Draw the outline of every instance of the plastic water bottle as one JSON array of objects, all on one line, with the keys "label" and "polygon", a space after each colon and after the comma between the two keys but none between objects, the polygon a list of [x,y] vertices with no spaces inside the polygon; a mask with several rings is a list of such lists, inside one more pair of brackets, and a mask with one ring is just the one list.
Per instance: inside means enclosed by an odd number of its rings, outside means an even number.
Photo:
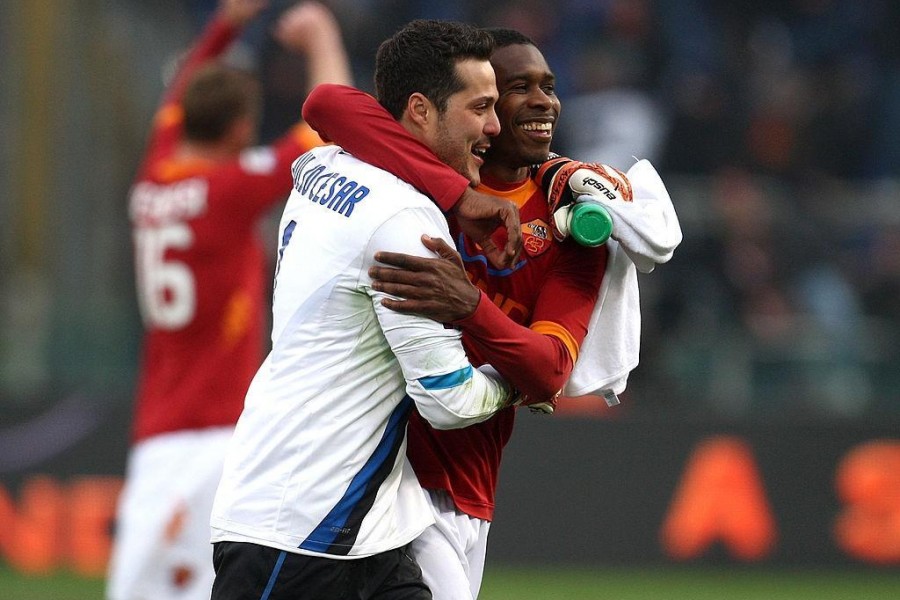
[{"label": "plastic water bottle", "polygon": [[611,235],[613,227],[612,219],[608,211],[600,204],[596,202],[579,202],[569,209],[568,220],[568,227],[569,235],[578,243],[583,246],[594,247],[604,244]]}]

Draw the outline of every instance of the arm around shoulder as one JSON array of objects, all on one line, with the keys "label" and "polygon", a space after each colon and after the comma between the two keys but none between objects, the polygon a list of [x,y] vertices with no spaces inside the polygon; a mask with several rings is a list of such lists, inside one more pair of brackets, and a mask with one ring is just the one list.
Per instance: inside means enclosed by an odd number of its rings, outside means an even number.
[{"label": "arm around shoulder", "polygon": [[[513,393],[511,386],[501,379],[473,368],[463,349],[459,332],[425,317],[393,311],[382,305],[382,300],[387,299],[386,293],[375,291],[364,273],[361,285],[371,296],[378,322],[391,349],[398,361],[406,383],[406,391],[415,402],[421,415],[436,428],[445,429],[463,427],[485,420],[509,404]],[[381,225],[365,249],[365,256],[371,257],[380,250],[426,257],[430,254],[418,235],[412,235],[411,231],[423,231],[428,235],[450,241],[445,224],[441,225],[442,217],[434,206],[423,209],[404,210]]]}]

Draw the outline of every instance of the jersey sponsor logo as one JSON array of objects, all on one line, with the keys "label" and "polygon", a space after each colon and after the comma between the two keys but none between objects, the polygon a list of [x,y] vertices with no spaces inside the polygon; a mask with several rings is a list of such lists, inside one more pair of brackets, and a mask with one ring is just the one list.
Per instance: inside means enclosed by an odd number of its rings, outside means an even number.
[{"label": "jersey sponsor logo", "polygon": [[364,199],[370,192],[369,188],[334,171],[329,171],[325,165],[315,163],[315,154],[307,153],[296,161],[292,167],[292,171],[294,178],[294,189],[311,201],[339,213],[346,217],[350,217],[356,204]]},{"label": "jersey sponsor logo", "polygon": [[529,256],[538,256],[549,249],[552,243],[549,232],[549,227],[547,223],[541,219],[536,219],[529,222],[522,224],[521,228],[523,237],[523,247]]}]

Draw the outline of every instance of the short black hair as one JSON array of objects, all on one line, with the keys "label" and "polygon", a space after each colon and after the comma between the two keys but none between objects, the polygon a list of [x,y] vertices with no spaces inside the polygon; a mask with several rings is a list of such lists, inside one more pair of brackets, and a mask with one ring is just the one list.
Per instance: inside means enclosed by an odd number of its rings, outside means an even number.
[{"label": "short black hair", "polygon": [[492,38],[495,45],[495,49],[506,47],[512,45],[527,45],[536,46],[532,39],[519,31],[514,29],[498,27],[493,27],[484,29]]},{"label": "short black hair", "polygon": [[416,92],[422,93],[443,113],[451,96],[465,87],[457,75],[456,64],[460,61],[471,58],[488,61],[494,49],[493,39],[487,32],[477,27],[456,21],[419,19],[410,22],[381,44],[377,51],[374,77],[376,96],[381,104],[398,120],[402,116],[410,95]]}]

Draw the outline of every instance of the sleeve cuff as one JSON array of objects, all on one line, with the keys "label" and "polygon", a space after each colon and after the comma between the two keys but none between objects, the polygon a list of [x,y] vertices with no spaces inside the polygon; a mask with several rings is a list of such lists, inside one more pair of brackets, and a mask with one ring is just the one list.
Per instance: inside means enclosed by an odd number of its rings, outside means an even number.
[{"label": "sleeve cuff", "polygon": [[440,196],[435,197],[435,201],[445,214],[450,212],[453,208],[461,199],[466,190],[470,185],[469,180],[459,174],[455,179],[448,181],[446,185],[442,188]]},{"label": "sleeve cuff", "polygon": [[506,316],[486,297],[484,290],[479,290],[480,296],[478,303],[474,312],[467,317],[453,322],[453,325],[477,337],[483,337],[490,333],[498,315],[505,320]]}]

